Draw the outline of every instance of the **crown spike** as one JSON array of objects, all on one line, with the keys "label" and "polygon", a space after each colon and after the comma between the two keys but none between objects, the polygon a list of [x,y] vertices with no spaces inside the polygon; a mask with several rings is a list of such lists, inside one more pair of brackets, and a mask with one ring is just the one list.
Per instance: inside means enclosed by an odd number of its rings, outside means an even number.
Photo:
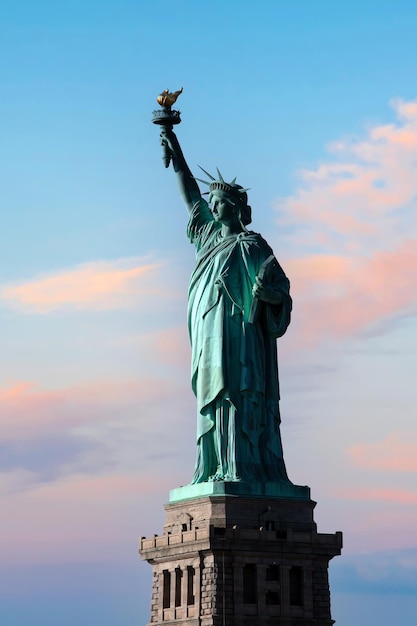
[{"label": "crown spike", "polygon": [[219,178],[219,179],[221,182],[225,182],[222,175],[217,167],[216,167]]},{"label": "crown spike", "polygon": [[193,179],[208,186],[212,185],[211,184],[211,182],[205,181],[196,177],[192,177],[195,178]]},{"label": "crown spike", "polygon": [[215,178],[199,165],[198,166],[213,182],[215,179]]},{"label": "crown spike", "polygon": [[236,177],[229,183],[231,186],[235,185],[235,184],[237,177]]},{"label": "crown spike", "polygon": [[248,191],[252,188],[245,188],[240,189],[235,190],[239,193],[243,194],[243,193]]}]

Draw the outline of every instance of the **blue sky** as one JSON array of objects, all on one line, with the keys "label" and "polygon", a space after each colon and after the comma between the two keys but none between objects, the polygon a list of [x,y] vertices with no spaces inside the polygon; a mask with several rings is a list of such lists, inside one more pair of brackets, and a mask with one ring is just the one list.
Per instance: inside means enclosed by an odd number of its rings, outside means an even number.
[{"label": "blue sky", "polygon": [[268,239],[291,281],[294,304],[293,324],[279,344],[284,452],[291,480],[311,487],[320,532],[344,531],[345,552],[331,563],[332,614],[338,625],[414,626],[417,608],[416,477],[417,444],[415,379],[417,339],[417,160],[417,9],[412,2],[248,1],[230,2],[93,0],[53,2],[3,1],[0,7],[0,162],[3,172],[0,283],[1,349],[0,372],[0,490],[4,509],[0,525],[0,619],[11,626],[145,624],[149,616],[150,568],[137,557],[137,537],[161,532],[169,489],[188,482],[193,470],[195,447],[195,405],[189,386],[189,351],[185,323],[187,281],[193,266],[193,251],[185,236],[185,216],[172,171],[163,169],[157,129],[150,121],[158,92],[185,87],[178,104],[183,120],[177,131],[192,171],[198,163],[250,188],[254,228]]}]

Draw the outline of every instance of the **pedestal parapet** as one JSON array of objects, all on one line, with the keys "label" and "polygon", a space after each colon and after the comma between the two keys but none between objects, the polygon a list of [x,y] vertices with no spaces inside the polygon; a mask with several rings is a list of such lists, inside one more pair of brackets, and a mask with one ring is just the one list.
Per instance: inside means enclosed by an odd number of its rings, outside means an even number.
[{"label": "pedestal parapet", "polygon": [[150,625],[217,626],[329,626],[335,622],[331,619],[328,574],[328,561],[342,551],[342,533],[328,534],[318,533],[313,517],[315,501],[280,498],[222,495],[172,502],[166,505],[166,521],[162,535],[141,539],[139,550],[142,558],[153,566],[153,578]]}]

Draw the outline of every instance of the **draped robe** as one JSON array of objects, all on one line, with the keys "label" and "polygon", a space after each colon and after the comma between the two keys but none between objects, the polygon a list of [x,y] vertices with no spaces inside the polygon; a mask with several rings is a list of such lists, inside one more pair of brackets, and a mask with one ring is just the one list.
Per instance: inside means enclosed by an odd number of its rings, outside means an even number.
[{"label": "draped robe", "polygon": [[283,302],[277,305],[262,302],[256,318],[251,324],[249,317],[253,298],[252,289],[263,263],[273,254],[270,247],[259,234],[247,231],[224,237],[222,233],[221,224],[214,220],[206,202],[202,198],[192,209],[186,233],[196,248],[196,266],[190,281],[188,304],[188,324],[192,350],[191,384],[197,399],[197,458],[193,483],[221,480],[287,481],[280,436],[279,391],[276,338],[284,334],[290,321],[292,302],[289,293],[289,282],[275,257],[265,278],[265,283],[281,294]]}]

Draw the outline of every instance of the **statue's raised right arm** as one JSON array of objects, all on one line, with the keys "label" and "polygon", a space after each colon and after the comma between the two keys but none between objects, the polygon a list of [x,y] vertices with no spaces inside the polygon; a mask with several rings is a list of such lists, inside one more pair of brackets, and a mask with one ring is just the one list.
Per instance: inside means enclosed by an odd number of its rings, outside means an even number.
[{"label": "statue's raised right arm", "polygon": [[201,200],[201,194],[198,185],[191,172],[185,159],[177,137],[171,127],[162,126],[160,136],[162,145],[167,147],[171,154],[173,167],[176,174],[181,194],[187,207],[190,212],[195,204]]}]

